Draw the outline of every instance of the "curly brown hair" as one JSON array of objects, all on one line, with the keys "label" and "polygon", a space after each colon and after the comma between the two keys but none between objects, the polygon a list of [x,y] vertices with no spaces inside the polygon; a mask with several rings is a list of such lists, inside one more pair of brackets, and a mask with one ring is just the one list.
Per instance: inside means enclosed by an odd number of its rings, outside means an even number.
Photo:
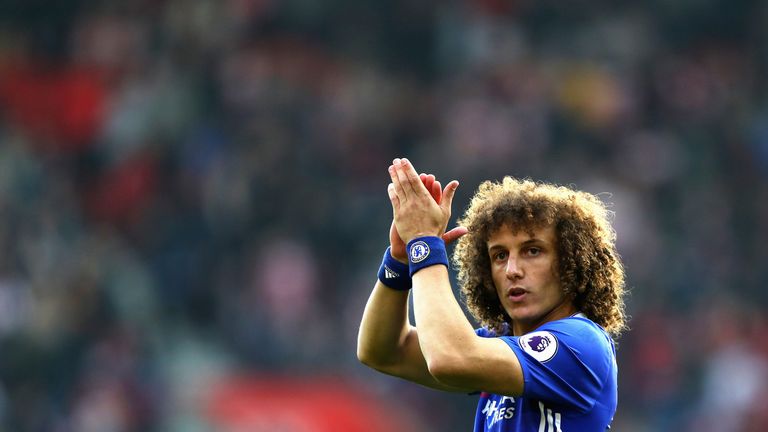
[{"label": "curly brown hair", "polygon": [[468,228],[469,232],[459,240],[453,255],[453,261],[458,269],[458,278],[462,294],[471,314],[485,327],[501,332],[511,324],[511,319],[502,306],[493,283],[487,243],[491,234],[504,225],[516,232],[522,230],[531,233],[537,229],[554,226],[559,260],[557,271],[564,292],[573,298],[575,306],[590,319],[600,325],[615,338],[626,328],[624,306],[624,270],[615,246],[616,235],[608,219],[611,214],[596,195],[562,186],[506,177],[500,182],[485,181],[481,184],[459,224]]}]

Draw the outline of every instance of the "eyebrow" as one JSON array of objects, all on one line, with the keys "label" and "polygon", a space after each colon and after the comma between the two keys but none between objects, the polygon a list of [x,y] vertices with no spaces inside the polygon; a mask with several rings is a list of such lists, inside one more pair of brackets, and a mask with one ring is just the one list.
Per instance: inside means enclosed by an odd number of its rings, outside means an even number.
[{"label": "eyebrow", "polygon": [[[523,247],[540,244],[545,245],[550,244],[546,240],[538,238],[532,238],[522,242],[519,246]],[[488,246],[488,252],[496,249],[505,249],[506,247],[500,244],[496,244]]]}]

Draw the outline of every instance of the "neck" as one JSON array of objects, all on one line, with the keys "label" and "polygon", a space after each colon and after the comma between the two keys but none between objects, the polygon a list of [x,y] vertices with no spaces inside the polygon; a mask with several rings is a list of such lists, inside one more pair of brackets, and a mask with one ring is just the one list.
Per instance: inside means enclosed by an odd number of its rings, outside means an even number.
[{"label": "neck", "polygon": [[512,332],[514,336],[520,336],[524,334],[532,332],[545,323],[565,318],[573,315],[579,312],[571,299],[564,299],[564,301],[557,305],[547,313],[543,315],[540,319],[532,322],[526,322],[512,321]]}]

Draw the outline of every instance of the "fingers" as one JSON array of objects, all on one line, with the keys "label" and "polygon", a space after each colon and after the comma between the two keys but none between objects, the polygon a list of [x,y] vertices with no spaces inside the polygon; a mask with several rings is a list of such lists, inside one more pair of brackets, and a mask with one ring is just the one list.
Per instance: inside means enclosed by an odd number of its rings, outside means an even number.
[{"label": "fingers", "polygon": [[390,177],[395,187],[395,191],[400,199],[401,203],[407,201],[410,197],[414,197],[418,195],[431,195],[431,189],[424,184],[425,180],[429,183],[434,181],[434,175],[418,174],[413,166],[407,158],[395,158],[389,168]]},{"label": "fingers", "polygon": [[434,199],[437,203],[437,204],[441,204],[442,198],[442,191],[441,184],[439,181],[435,180],[432,185],[432,189],[431,187],[430,193]]},{"label": "fingers", "polygon": [[425,176],[427,181],[423,183],[428,190],[431,190],[433,186],[436,179],[434,175],[433,174],[429,174]]},{"label": "fingers", "polygon": [[[420,173],[419,177],[422,183],[425,187],[430,193],[431,196],[432,194],[433,188],[435,180],[435,176],[431,174]],[[433,197],[437,202],[437,197],[433,195]],[[441,190],[440,193],[442,192]]]},{"label": "fingers", "polygon": [[419,173],[419,177],[422,183],[435,201],[436,203],[440,204],[442,200],[442,191],[441,182],[437,181],[435,176],[432,174]]},{"label": "fingers", "polygon": [[409,182],[407,174],[403,171],[402,166],[402,159],[394,159],[393,162],[394,178],[394,182],[398,195],[403,201],[407,201],[409,195],[413,194],[413,189]]},{"label": "fingers", "polygon": [[[407,190],[404,183],[403,186],[407,193],[412,192],[415,194],[424,195],[429,194],[428,189],[424,186],[419,178],[419,176],[414,167],[407,158],[400,159],[400,168],[398,172],[399,177],[401,173],[405,175],[404,179],[410,187],[410,191]],[[402,176],[400,181],[403,181]]]},{"label": "fingers", "polygon": [[395,158],[392,164],[389,168],[389,173],[397,195],[401,202],[407,201],[409,197],[414,194],[414,190],[411,184],[407,173],[403,172],[404,159]]},{"label": "fingers", "polygon": [[[405,191],[404,191],[399,178],[397,174],[397,170],[393,161],[393,164],[389,166],[388,171],[391,181],[390,185],[395,195],[399,200],[401,199],[404,201],[406,197]],[[388,193],[390,193],[390,188],[388,185]],[[392,200],[392,196],[390,194],[390,200]]]},{"label": "fingers", "polygon": [[447,245],[455,241],[459,238],[468,233],[468,228],[461,226],[452,229],[446,232],[442,236],[442,238]]},{"label": "fingers", "polygon": [[436,181],[434,174],[425,174],[421,173],[420,176],[422,183],[425,187],[436,203],[440,204],[442,197],[442,190],[439,181]]}]

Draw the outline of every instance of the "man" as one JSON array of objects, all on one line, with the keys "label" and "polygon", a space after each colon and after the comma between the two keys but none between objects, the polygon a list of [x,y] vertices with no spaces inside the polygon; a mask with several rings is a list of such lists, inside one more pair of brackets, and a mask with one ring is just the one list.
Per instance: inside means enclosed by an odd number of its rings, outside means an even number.
[{"label": "man", "polygon": [[[394,213],[391,242],[363,316],[358,339],[358,359],[380,371],[440,390],[481,393],[475,420],[475,431],[603,431],[609,427],[617,405],[617,369],[612,335],[617,336],[625,327],[623,305],[624,271],[615,248],[615,235],[607,219],[608,212],[596,196],[567,188],[506,178],[500,183],[483,182],[460,223],[463,227],[444,234],[458,182],[452,181],[442,190],[432,176],[419,176],[408,159],[395,159],[388,170],[392,182],[387,189]],[[454,254],[459,281],[470,311],[482,327],[475,331],[452,294],[445,243],[461,236]],[[408,323],[408,295],[411,284],[416,328]]]}]

